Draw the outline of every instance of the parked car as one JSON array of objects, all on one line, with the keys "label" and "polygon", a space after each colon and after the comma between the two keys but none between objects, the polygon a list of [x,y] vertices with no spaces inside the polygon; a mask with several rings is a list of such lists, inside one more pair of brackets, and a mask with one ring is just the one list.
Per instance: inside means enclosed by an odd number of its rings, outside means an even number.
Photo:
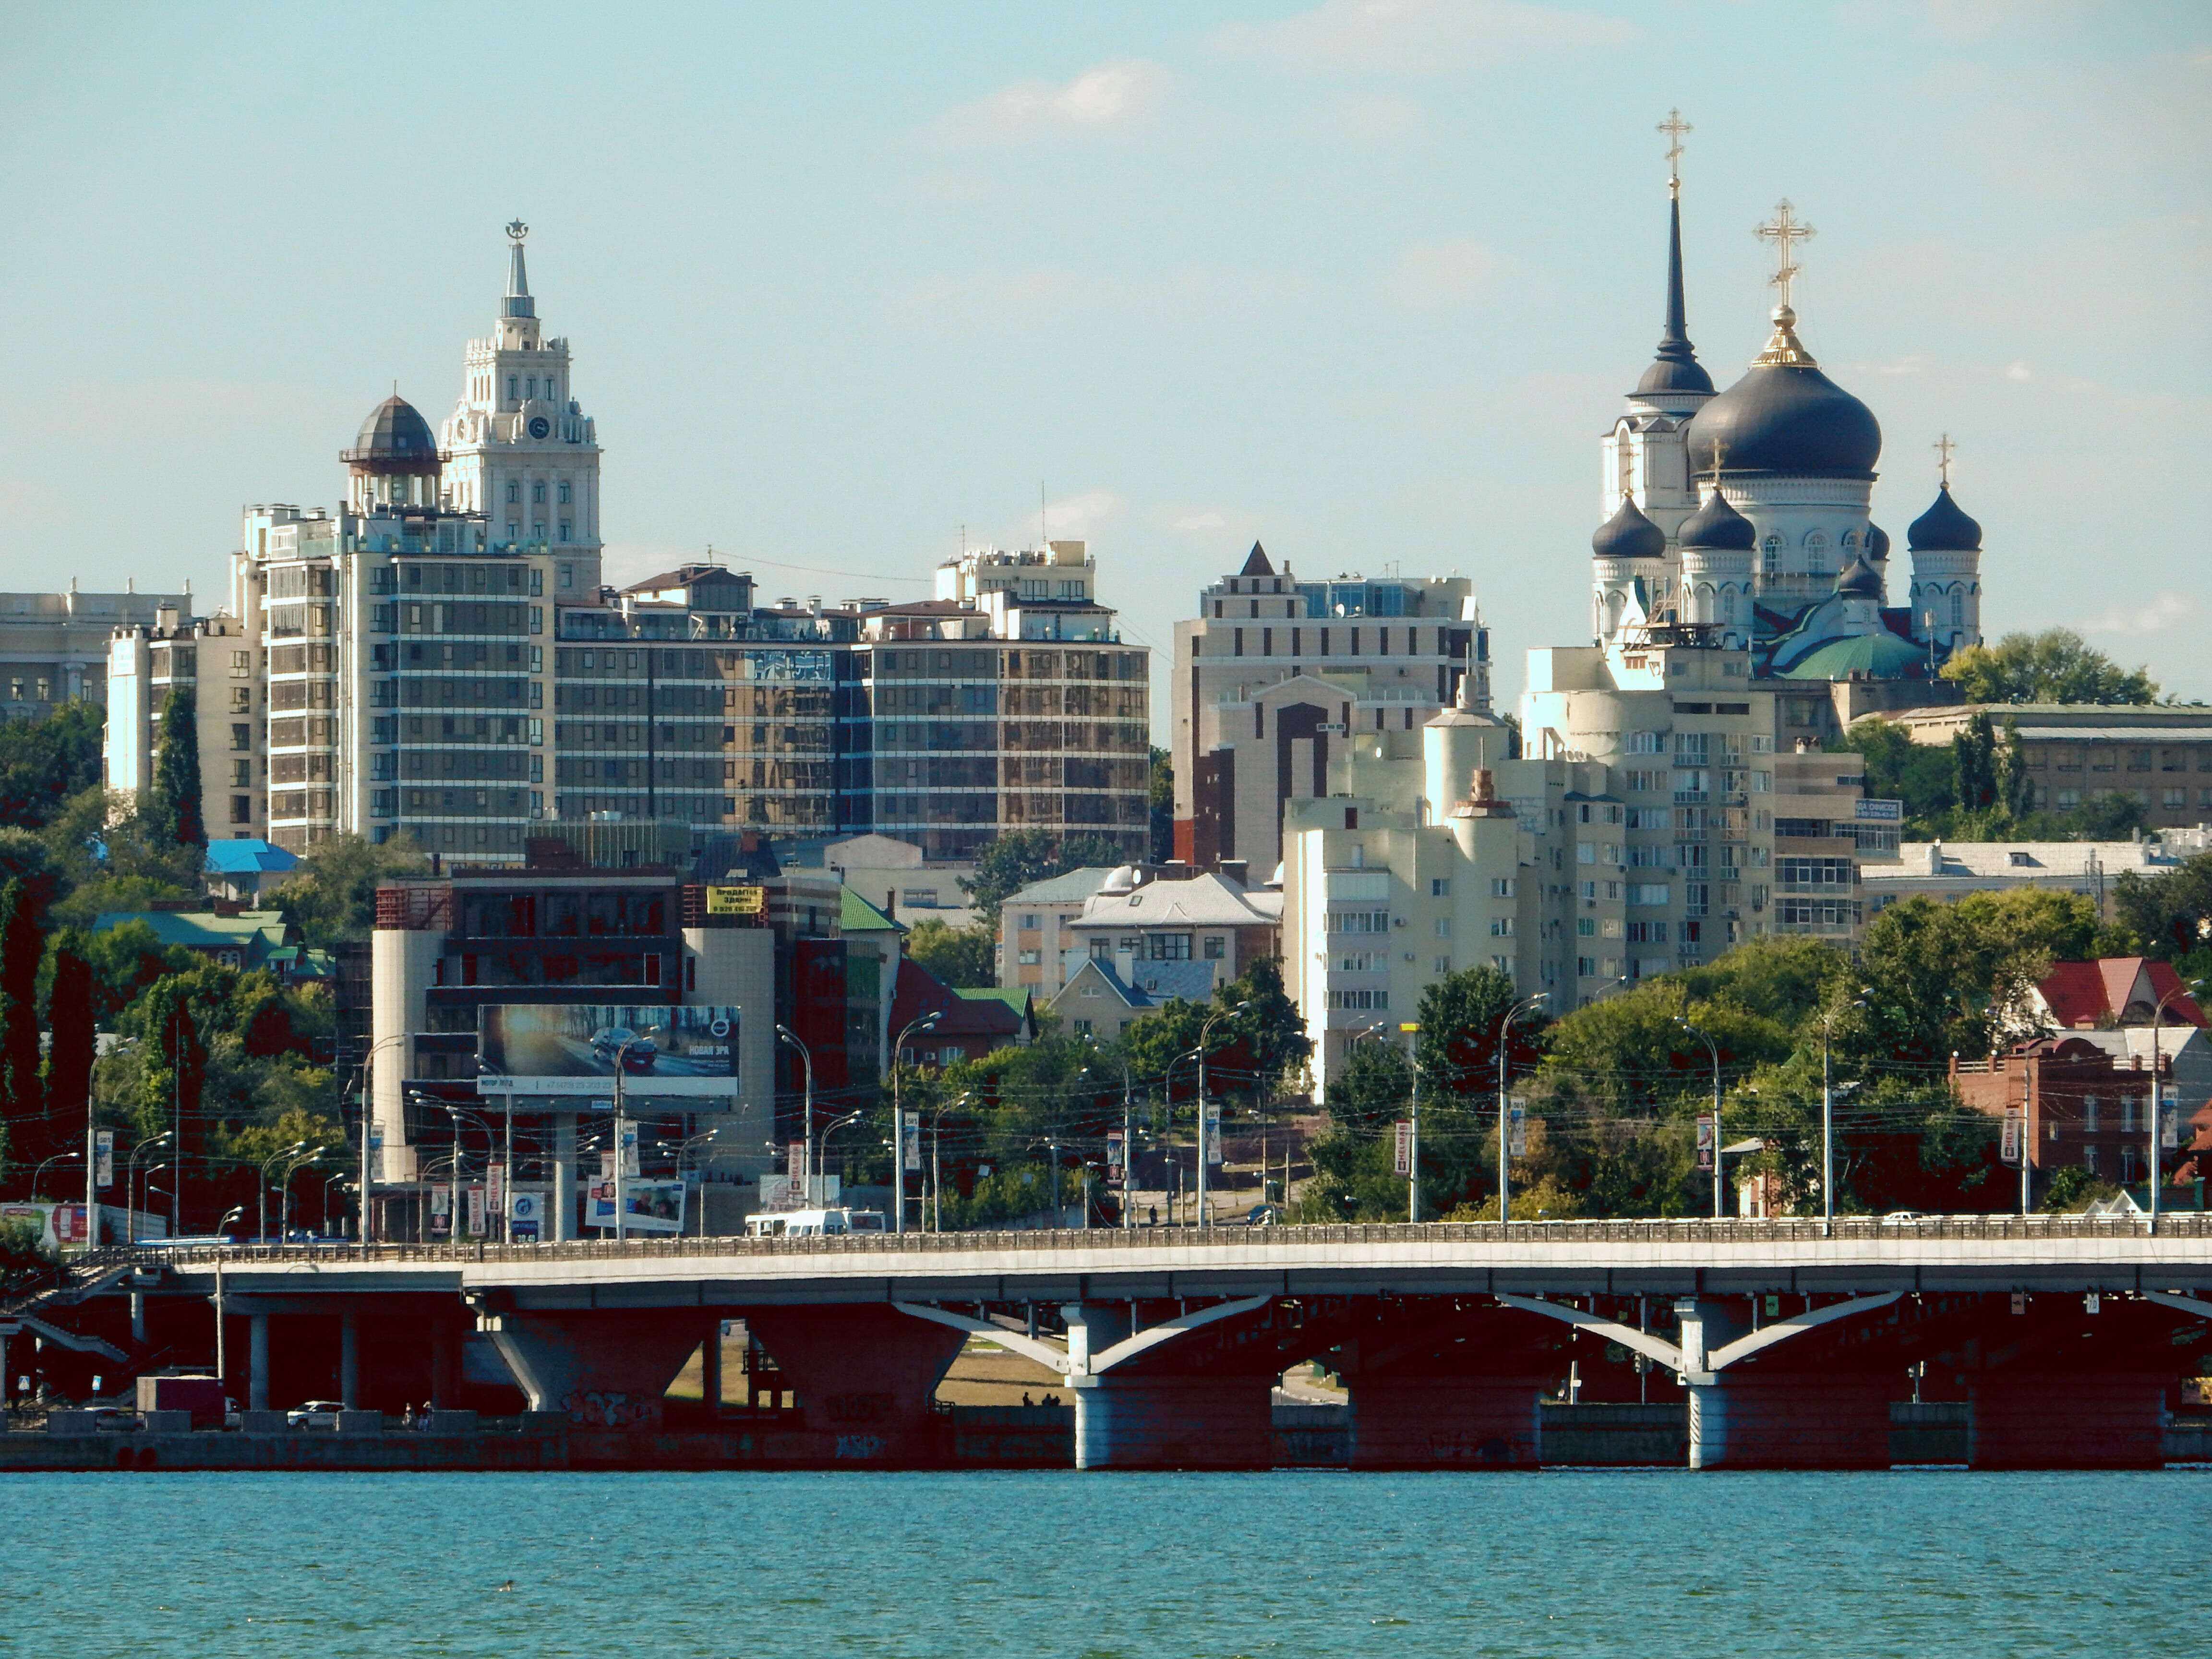
[{"label": "parked car", "polygon": [[1882,1225],[1911,1225],[1934,1218],[1926,1212],[1913,1209],[1901,1209],[1887,1213],[1882,1218]]},{"label": "parked car", "polygon": [[140,1427],[139,1420],[134,1413],[113,1407],[97,1407],[91,1410],[92,1425],[95,1431],[133,1431]]},{"label": "parked car", "polygon": [[590,1040],[594,1058],[612,1062],[619,1054],[623,1068],[629,1073],[650,1073],[657,1059],[657,1045],[649,1038],[624,1027],[601,1028]]},{"label": "parked car", "polygon": [[343,1409],[341,1402],[328,1401],[309,1401],[287,1412],[288,1428],[295,1429],[337,1431],[338,1413]]}]

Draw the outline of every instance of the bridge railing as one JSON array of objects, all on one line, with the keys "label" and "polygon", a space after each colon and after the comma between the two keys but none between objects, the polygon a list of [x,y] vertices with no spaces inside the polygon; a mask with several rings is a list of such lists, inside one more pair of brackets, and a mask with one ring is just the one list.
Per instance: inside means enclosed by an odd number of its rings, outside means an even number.
[{"label": "bridge railing", "polygon": [[[1228,1255],[1255,1254],[1278,1246],[1430,1245],[1486,1251],[1550,1244],[1778,1245],[1801,1243],[1918,1245],[1940,1241],[2077,1243],[2148,1237],[2148,1220],[2037,1216],[1961,1215],[1896,1222],[1874,1218],[1838,1218],[1831,1229],[1817,1219],[1627,1219],[1496,1223],[1358,1224],[1254,1227],[1027,1230],[767,1238],[722,1236],[507,1244],[478,1241],[360,1245],[337,1243],[105,1247],[70,1259],[72,1267],[95,1271],[125,1265],[228,1265],[304,1261],[433,1263],[934,1254],[1113,1252],[1133,1259],[1196,1249]],[[2212,1214],[2190,1212],[2160,1217],[2159,1237],[2212,1240]]]}]

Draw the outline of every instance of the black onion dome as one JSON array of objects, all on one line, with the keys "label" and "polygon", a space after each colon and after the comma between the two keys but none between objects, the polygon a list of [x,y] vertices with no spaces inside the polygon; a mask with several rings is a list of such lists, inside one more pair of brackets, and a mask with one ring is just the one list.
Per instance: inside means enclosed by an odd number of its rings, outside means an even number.
[{"label": "black onion dome", "polygon": [[1635,388],[1638,396],[1674,394],[1710,394],[1715,390],[1709,372],[1692,356],[1669,355],[1663,346],[1661,352],[1643,374]]},{"label": "black onion dome", "polygon": [[1914,551],[1979,551],[1983,531],[1978,522],[1957,506],[1946,483],[1940,488],[1938,497],[1927,511],[1908,527],[1908,547]]},{"label": "black onion dome", "polygon": [[1892,544],[1889,535],[1877,525],[1870,524],[1868,532],[1866,556],[1871,561],[1885,560],[1888,556]]},{"label": "black onion dome", "polygon": [[1753,524],[1726,501],[1723,495],[1717,488],[1709,499],[1680,527],[1679,540],[1683,548],[1751,552],[1756,545],[1756,533]]},{"label": "black onion dome", "polygon": [[440,455],[434,434],[420,412],[396,394],[378,405],[362,424],[354,448],[341,453],[340,459],[358,471],[388,474],[434,473],[440,469]]},{"label": "black onion dome", "polygon": [[1883,590],[1880,576],[1863,558],[1855,556],[1839,574],[1835,589],[1838,595],[1879,599]]},{"label": "black onion dome", "polygon": [[1760,362],[1697,412],[1687,428],[1687,449],[1695,464],[1709,465],[1717,444],[1722,447],[1723,465],[1729,473],[1790,474],[1871,479],[1882,441],[1878,422],[1866,405],[1828,379],[1818,368],[1804,363]]},{"label": "black onion dome", "polygon": [[1595,557],[1615,559],[1656,558],[1664,556],[1667,538],[1664,532],[1639,510],[1630,495],[1624,495],[1620,511],[1594,534],[1591,545]]}]

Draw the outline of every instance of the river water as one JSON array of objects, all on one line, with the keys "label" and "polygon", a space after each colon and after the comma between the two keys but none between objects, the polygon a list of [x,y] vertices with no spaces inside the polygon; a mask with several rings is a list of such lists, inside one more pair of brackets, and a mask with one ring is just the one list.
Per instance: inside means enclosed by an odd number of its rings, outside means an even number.
[{"label": "river water", "polygon": [[2197,1586],[2212,1512],[2212,1470],[2135,1474],[1692,1474],[1673,1472],[1357,1475],[1321,1471],[1255,1474],[143,1474],[12,1476],[2,1650],[30,1654],[588,1656],[1163,1656],[1794,1655],[2203,1655],[2212,1645]]}]

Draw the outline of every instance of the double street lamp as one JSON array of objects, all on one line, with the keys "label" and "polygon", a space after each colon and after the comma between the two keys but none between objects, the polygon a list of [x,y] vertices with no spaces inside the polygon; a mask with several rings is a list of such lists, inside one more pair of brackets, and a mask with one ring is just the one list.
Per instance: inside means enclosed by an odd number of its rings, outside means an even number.
[{"label": "double street lamp", "polygon": [[895,1231],[902,1236],[904,1230],[906,1193],[906,1127],[902,1103],[901,1085],[906,1039],[916,1030],[933,1030],[941,1017],[942,1010],[933,1011],[904,1025],[898,1033],[892,1046],[891,1067],[894,1096],[893,1184],[896,1192]]},{"label": "double street lamp", "polygon": [[1508,1073],[1510,1030],[1515,1021],[1525,1012],[1532,1011],[1549,999],[1549,992],[1540,992],[1515,1001],[1500,1018],[1497,1045],[1498,1074],[1497,1098],[1499,1218],[1501,1224],[1510,1224],[1510,1144],[1509,1110]]},{"label": "double street lamp", "polygon": [[1195,1178],[1197,1225],[1203,1229],[1211,1225],[1207,1175],[1214,1150],[1208,1117],[1208,1066],[1211,1028],[1217,1023],[1249,1010],[1249,1000],[1213,1013],[1201,1024],[1200,1041],[1194,1052],[1198,1061],[1198,1146]]},{"label": "double street lamp", "polygon": [[1711,1055],[1712,1080],[1712,1139],[1713,1169],[1712,1172],[1713,1218],[1717,1221],[1723,1215],[1723,1163],[1722,1123],[1723,1098],[1720,1062],[1717,1046],[1709,1036],[1680,1016],[1675,1016],[1674,1022],[1705,1043]]}]

